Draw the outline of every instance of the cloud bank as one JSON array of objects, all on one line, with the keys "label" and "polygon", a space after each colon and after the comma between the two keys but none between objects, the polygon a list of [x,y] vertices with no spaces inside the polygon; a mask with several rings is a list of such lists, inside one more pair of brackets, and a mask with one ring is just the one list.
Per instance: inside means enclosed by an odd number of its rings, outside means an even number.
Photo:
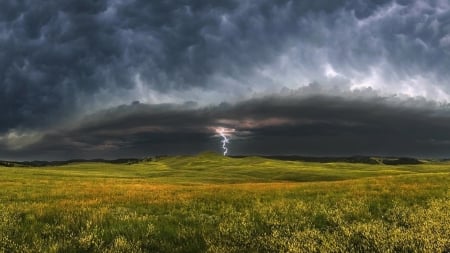
[{"label": "cloud bank", "polygon": [[[34,154],[38,157],[58,157],[62,159],[77,157],[91,158],[141,157],[161,154],[192,154],[207,150],[221,151],[221,139],[215,131],[217,127],[235,128],[229,147],[230,154],[292,154],[315,155],[365,155],[439,157],[445,157],[450,150],[450,124],[449,107],[419,98],[388,98],[366,93],[362,99],[361,94],[326,96],[319,93],[306,92],[302,89],[248,100],[233,104],[223,104],[201,107],[191,103],[181,104],[163,104],[155,105],[136,103],[123,105],[94,113],[85,117],[72,126],[48,131],[32,143],[10,153],[18,155]],[[10,145],[21,146],[20,137],[11,138]]]}]

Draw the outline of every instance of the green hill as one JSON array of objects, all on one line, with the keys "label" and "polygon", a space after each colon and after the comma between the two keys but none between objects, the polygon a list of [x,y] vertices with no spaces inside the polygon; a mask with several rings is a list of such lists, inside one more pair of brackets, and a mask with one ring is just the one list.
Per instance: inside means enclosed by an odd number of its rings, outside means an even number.
[{"label": "green hill", "polygon": [[337,162],[313,162],[278,160],[259,157],[232,158],[213,153],[203,153],[196,156],[184,156],[162,157],[129,163],[87,162],[76,161],[60,165],[37,167],[0,167],[0,252],[449,252],[450,245],[450,163],[425,161],[421,164],[405,164],[387,165],[383,163],[372,164]]}]

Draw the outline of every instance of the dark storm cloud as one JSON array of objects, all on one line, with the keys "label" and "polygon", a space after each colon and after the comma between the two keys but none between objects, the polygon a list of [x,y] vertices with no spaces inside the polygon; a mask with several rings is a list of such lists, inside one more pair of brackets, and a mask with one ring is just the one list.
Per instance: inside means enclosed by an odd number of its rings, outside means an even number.
[{"label": "dark storm cloud", "polygon": [[56,129],[48,132],[33,143],[17,148],[16,154],[35,154],[39,157],[64,158],[82,157],[86,158],[136,156],[140,157],[158,154],[178,154],[195,153],[206,150],[220,151],[220,138],[215,133],[215,127],[236,128],[230,146],[231,154],[292,154],[315,155],[393,155],[444,157],[450,152],[450,108],[446,105],[415,98],[382,97],[375,95],[368,91],[363,94],[338,94],[334,96],[309,93],[307,88],[296,91],[243,101],[236,104],[225,104],[203,107],[192,104],[170,104],[154,105],[135,103],[105,110],[85,117],[70,129]]},{"label": "dark storm cloud", "polygon": [[6,0],[0,2],[0,105],[3,113],[0,122],[0,131],[5,133],[14,129],[44,129],[50,125],[102,108],[136,100],[152,103],[198,100],[205,105],[219,99],[224,101],[246,99],[254,93],[278,91],[282,86],[294,88],[316,81],[345,88],[370,86],[390,92],[424,96],[434,99],[448,98],[449,87],[446,81],[450,77],[446,67],[450,65],[450,9],[447,1],[344,1],[269,1],[206,1],[82,0],[48,1]]},{"label": "dark storm cloud", "polygon": [[[440,153],[435,147],[446,147],[446,111],[419,99],[386,99],[393,95],[423,97],[427,100],[449,101],[450,31],[450,3],[445,0],[383,0],[361,1],[356,0],[280,1],[269,0],[253,1],[222,0],[216,1],[72,0],[58,1],[4,0],[0,3],[0,123],[0,145],[5,155],[19,155],[22,150],[36,151],[39,147],[49,152],[48,157],[87,155],[122,155],[135,152],[168,152],[174,149],[192,151],[190,143],[197,143],[197,148],[216,148],[209,126],[228,125],[246,134],[240,138],[252,140],[234,148],[236,152],[269,152],[264,143],[287,142],[278,152],[313,152],[340,150],[340,143],[346,143],[346,152],[359,153],[384,147],[381,136],[403,136],[405,145],[393,143],[384,150],[405,150],[411,153],[417,152]],[[298,94],[286,101],[273,94],[296,89]],[[312,92],[313,86],[301,89],[310,83],[317,83],[327,88]],[[137,100],[144,104],[116,107]],[[364,132],[369,140],[358,143]],[[182,104],[186,101],[196,101],[198,105]],[[339,92],[339,99],[329,96]],[[329,144],[322,146],[315,138]],[[415,101],[401,104],[397,101]],[[369,96],[367,86],[372,89]]]}]

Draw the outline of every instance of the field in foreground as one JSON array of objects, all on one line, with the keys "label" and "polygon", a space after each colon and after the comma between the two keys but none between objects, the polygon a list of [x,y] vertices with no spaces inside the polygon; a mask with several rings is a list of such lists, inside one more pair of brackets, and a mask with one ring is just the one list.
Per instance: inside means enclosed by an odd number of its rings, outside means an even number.
[{"label": "field in foreground", "polygon": [[428,163],[417,165],[398,165],[394,166],[340,163],[309,163],[272,160],[254,157],[240,158],[228,158],[210,154],[191,157],[171,157],[128,165],[100,163],[77,163],[61,166],[32,168],[0,167],[0,252],[450,252],[450,163]]}]

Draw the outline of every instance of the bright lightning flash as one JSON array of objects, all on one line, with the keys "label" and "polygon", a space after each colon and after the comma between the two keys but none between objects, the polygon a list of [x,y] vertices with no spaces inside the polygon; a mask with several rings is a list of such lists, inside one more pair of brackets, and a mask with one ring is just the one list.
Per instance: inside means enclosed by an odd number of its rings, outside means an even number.
[{"label": "bright lightning flash", "polygon": [[235,131],[234,129],[230,129],[221,127],[222,128],[216,128],[216,132],[222,137],[222,142],[221,140],[223,150],[224,150],[223,154],[225,157],[228,152],[227,144],[229,143],[229,139],[228,137]]}]

